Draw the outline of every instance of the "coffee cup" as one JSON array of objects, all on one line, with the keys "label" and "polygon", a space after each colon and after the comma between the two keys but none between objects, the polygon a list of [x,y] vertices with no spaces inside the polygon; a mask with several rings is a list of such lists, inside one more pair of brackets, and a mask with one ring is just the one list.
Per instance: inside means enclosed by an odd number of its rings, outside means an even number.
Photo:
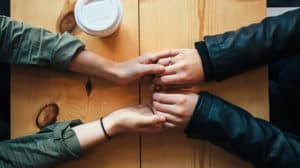
[{"label": "coffee cup", "polygon": [[115,32],[117,31],[120,26],[123,16],[123,9],[120,0],[77,0],[75,7],[75,18],[76,22],[80,29],[90,35],[100,37],[107,37],[111,35]]}]

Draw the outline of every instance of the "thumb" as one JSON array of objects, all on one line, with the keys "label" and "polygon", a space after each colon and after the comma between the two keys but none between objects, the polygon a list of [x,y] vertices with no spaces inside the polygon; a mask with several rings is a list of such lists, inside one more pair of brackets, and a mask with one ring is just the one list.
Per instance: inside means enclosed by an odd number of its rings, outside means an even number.
[{"label": "thumb", "polygon": [[157,74],[161,74],[165,71],[165,67],[159,64],[144,64],[142,68],[141,67],[142,74],[153,74],[153,75]]},{"label": "thumb", "polygon": [[154,114],[155,115],[146,116],[142,116],[144,117],[140,120],[141,122],[141,124],[145,126],[146,125],[154,125],[164,123],[166,120],[166,118],[160,115]]}]

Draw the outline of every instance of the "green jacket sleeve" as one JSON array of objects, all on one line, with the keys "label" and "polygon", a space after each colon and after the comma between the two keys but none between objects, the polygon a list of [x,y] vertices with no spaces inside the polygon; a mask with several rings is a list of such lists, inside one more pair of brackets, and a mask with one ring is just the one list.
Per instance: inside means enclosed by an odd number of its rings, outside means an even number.
[{"label": "green jacket sleeve", "polygon": [[22,23],[16,21],[10,18],[4,16],[0,16],[0,62],[12,64],[26,64],[42,66],[50,66],[60,71],[67,71],[69,64],[72,59],[78,51],[84,48],[84,44],[79,40],[67,33],[64,34],[52,33],[46,30],[39,28],[35,28]]},{"label": "green jacket sleeve", "polygon": [[285,133],[275,126],[263,120],[254,117],[246,111],[225,101],[220,98],[204,92],[200,94],[200,98],[194,112],[192,118],[185,131],[187,136],[193,138],[199,138],[204,139],[216,144],[248,161],[252,162],[256,167],[263,168],[296,168],[300,167],[300,139],[292,134]]},{"label": "green jacket sleeve", "polygon": [[11,168],[19,167],[30,168],[53,167],[65,161],[78,159],[81,157],[82,153],[79,142],[74,132],[71,128],[82,123],[78,120],[73,121],[58,123],[49,126],[45,128],[36,134],[8,141],[0,142],[0,167]]}]

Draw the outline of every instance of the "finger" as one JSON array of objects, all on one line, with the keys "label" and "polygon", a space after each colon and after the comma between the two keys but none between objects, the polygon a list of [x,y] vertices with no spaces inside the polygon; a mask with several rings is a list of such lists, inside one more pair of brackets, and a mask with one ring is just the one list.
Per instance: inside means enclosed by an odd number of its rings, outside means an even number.
[{"label": "finger", "polygon": [[166,66],[170,65],[171,61],[171,58],[169,57],[165,58],[161,58],[158,62],[158,64],[165,66]]},{"label": "finger", "polygon": [[182,92],[186,92],[191,90],[193,86],[194,85],[162,85],[159,87],[160,91],[175,91],[179,92],[178,91]]},{"label": "finger", "polygon": [[165,70],[163,74],[161,75],[163,76],[167,75],[176,74],[180,68],[179,65],[175,64],[172,64],[174,65],[165,66]]},{"label": "finger", "polygon": [[176,74],[166,75],[155,78],[153,82],[156,84],[161,85],[173,85],[182,84],[179,82],[181,82],[179,77],[178,74],[178,73]]},{"label": "finger", "polygon": [[153,54],[151,57],[151,61],[153,62],[157,62],[159,59],[167,57],[174,56],[178,54],[179,54],[179,52],[175,50],[164,50]]},{"label": "finger", "polygon": [[160,124],[166,121],[166,118],[160,115],[154,114],[155,115],[147,116],[143,116],[141,120],[139,121],[141,121],[141,125],[151,125]]},{"label": "finger", "polygon": [[174,124],[169,122],[165,122],[167,123],[164,123],[164,127],[168,129],[173,129],[178,127]]},{"label": "finger", "polygon": [[152,80],[151,80],[154,84],[151,85],[151,86],[150,90],[156,92],[160,92],[177,93],[186,93],[193,92],[193,86],[195,86],[191,84],[181,85],[161,85],[155,84],[156,83],[153,81],[157,80],[156,78],[152,78]]},{"label": "finger", "polygon": [[166,122],[177,123],[181,122],[179,121],[181,120],[177,117],[168,113],[164,113],[159,111],[156,111],[157,114],[162,116],[166,118]]},{"label": "finger", "polygon": [[173,65],[179,62],[180,58],[178,54],[180,53],[176,51],[177,53],[177,54],[172,56],[161,58],[159,59],[157,63],[162,65],[165,66]]},{"label": "finger", "polygon": [[167,93],[155,92],[157,93],[154,93],[152,97],[154,101],[156,101],[160,103],[167,104],[176,104],[177,101],[181,96],[177,94]]},{"label": "finger", "polygon": [[140,68],[141,72],[141,74],[145,75],[148,74],[156,75],[161,74],[165,71],[165,67],[161,66],[163,65],[155,64],[146,64],[144,65]]},{"label": "finger", "polygon": [[140,63],[144,64],[155,63],[161,58],[167,57],[169,56],[173,56],[178,54],[178,52],[174,52],[173,50],[164,50],[159,52],[146,54],[144,55],[139,57]]},{"label": "finger", "polygon": [[154,100],[153,105],[154,110],[162,112],[176,115],[175,109],[176,111],[176,105],[173,105],[160,103],[156,101],[155,102]]}]

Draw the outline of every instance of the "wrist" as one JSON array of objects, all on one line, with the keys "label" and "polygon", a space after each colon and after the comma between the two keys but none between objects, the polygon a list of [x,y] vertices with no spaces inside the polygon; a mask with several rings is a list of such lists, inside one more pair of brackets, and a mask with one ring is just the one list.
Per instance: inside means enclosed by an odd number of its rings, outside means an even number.
[{"label": "wrist", "polygon": [[127,62],[113,62],[113,64],[111,66],[111,72],[114,77],[114,82],[118,83],[119,84],[127,84],[132,80],[131,77],[133,77],[129,74],[128,73]]},{"label": "wrist", "polygon": [[121,127],[119,123],[120,123],[117,116],[116,116],[112,114],[109,115],[103,118],[103,124],[104,128],[109,136],[113,137],[114,136],[118,135],[118,134],[122,133],[122,131]]},{"label": "wrist", "polygon": [[123,84],[123,80],[122,71],[121,65],[122,63],[112,61],[108,61],[110,62],[105,63],[105,65],[101,67],[102,69],[102,71],[97,71],[99,72],[98,77],[101,77],[114,82],[119,84]]},{"label": "wrist", "polygon": [[96,71],[97,72],[96,76],[100,78],[102,78],[112,81],[116,82],[118,79],[117,68],[117,64],[119,63],[109,60],[103,60],[103,58],[99,58],[99,62],[100,64],[96,67],[98,67]]}]

